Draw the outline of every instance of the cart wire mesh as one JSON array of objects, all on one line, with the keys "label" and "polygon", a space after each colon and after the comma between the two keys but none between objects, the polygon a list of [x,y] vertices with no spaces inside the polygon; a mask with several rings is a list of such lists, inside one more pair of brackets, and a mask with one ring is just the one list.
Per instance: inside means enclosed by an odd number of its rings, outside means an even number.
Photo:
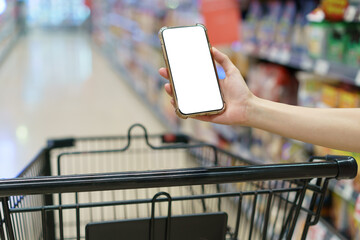
[{"label": "cart wire mesh", "polygon": [[[125,136],[97,137],[49,140],[48,144],[17,178],[0,181],[0,239],[93,239],[85,233],[89,223],[108,223],[116,221],[130,221],[134,219],[148,219],[150,224],[144,239],[171,239],[172,219],[176,216],[198,216],[202,214],[223,213],[227,215],[226,229],[223,239],[305,239],[309,227],[318,222],[329,178],[354,178],[358,169],[354,158],[341,156],[313,157],[309,162],[293,164],[254,165],[253,161],[247,160],[211,145],[193,139],[181,134],[148,135],[147,130],[141,124],[134,124]],[[160,238],[155,238],[154,225],[159,217],[165,217],[166,223]],[[188,239],[194,239],[189,231]],[[136,239],[129,236],[123,239]]]}]

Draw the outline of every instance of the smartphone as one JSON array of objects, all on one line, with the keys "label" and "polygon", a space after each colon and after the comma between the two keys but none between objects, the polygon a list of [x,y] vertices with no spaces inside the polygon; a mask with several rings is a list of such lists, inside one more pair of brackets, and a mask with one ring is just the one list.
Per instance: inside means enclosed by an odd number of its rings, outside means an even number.
[{"label": "smartphone", "polygon": [[170,27],[164,27],[160,29],[159,36],[165,61],[170,76],[170,81],[173,91],[176,108],[176,112],[180,117],[184,118],[201,115],[217,114],[225,110],[225,104],[220,89],[216,66],[212,56],[210,44],[208,40],[207,31],[204,25],[198,24],[192,26]]}]

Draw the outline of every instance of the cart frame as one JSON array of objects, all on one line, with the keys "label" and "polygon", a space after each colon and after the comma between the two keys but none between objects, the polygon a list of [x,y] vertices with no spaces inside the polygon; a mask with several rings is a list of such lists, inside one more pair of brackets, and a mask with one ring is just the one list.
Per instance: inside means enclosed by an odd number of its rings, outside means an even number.
[{"label": "cart frame", "polygon": [[[199,199],[219,199],[218,203],[220,207],[222,198],[238,197],[239,205],[236,215],[240,216],[242,209],[242,199],[248,195],[254,196],[250,217],[250,228],[249,239],[251,239],[252,231],[255,220],[255,211],[258,196],[267,195],[266,209],[263,219],[262,239],[267,239],[269,213],[273,199],[284,192],[291,191],[297,192],[291,206],[290,212],[285,221],[287,227],[282,229],[280,236],[281,238],[291,239],[296,225],[297,219],[302,210],[307,215],[302,237],[304,240],[310,226],[318,222],[330,178],[347,179],[354,178],[357,173],[357,163],[353,157],[339,156],[312,157],[309,162],[288,164],[276,164],[218,167],[218,153],[225,154],[246,164],[254,163],[209,144],[194,140],[185,135],[174,135],[175,144],[160,146],[154,146],[149,141],[149,137],[165,137],[161,135],[148,135],[147,131],[141,124],[135,124],[128,130],[127,144],[123,149],[87,151],[88,154],[103,152],[124,152],[129,148],[133,138],[144,138],[148,147],[155,151],[162,149],[192,149],[204,147],[210,148],[214,153],[215,158],[213,166],[180,169],[106,173],[57,176],[51,176],[50,154],[52,150],[60,148],[73,146],[77,139],[61,139],[48,141],[48,146],[41,150],[37,156],[16,178],[0,180],[0,239],[21,239],[22,220],[11,216],[17,213],[36,212],[41,213],[41,219],[36,219],[42,230],[41,239],[55,239],[55,220],[54,211],[59,211],[60,216],[63,209],[74,209],[76,213],[76,239],[80,239],[80,209],[84,208],[119,205],[147,203],[152,204],[151,225],[155,220],[154,208],[156,202],[169,202],[167,217],[166,239],[170,239],[171,220],[171,202]],[[213,184],[217,186],[227,183],[273,181],[273,180],[290,181],[294,186],[290,185],[290,189],[262,188],[251,191],[238,191],[218,192],[211,194],[197,194],[190,196],[183,196],[171,197],[168,193],[160,192],[151,199],[139,199],[124,201],[82,204],[78,203],[65,205],[53,203],[53,194],[129,189],[200,185]],[[28,195],[41,196],[43,205],[35,207],[22,206],[23,198]],[[307,190],[312,192],[310,203],[304,208],[303,202]],[[237,223],[231,238],[236,240],[239,232],[240,218],[237,218]],[[132,136],[132,130],[139,127],[145,132],[143,136]],[[154,231],[150,226],[149,239],[154,239]],[[61,153],[59,157],[69,154],[76,155],[84,152]],[[283,201],[290,202],[289,197]],[[61,220],[59,229],[63,228]],[[57,164],[60,170],[60,159]],[[60,239],[65,238],[60,235]]]}]

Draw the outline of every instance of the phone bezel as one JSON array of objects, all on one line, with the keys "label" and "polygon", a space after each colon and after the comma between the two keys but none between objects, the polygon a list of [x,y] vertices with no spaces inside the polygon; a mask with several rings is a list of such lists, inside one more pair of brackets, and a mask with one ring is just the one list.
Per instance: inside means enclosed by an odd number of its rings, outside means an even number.
[{"label": "phone bezel", "polygon": [[[197,24],[193,25],[185,26],[165,27],[162,27],[159,32],[159,37],[164,58],[166,66],[168,70],[171,87],[173,91],[175,104],[176,106],[176,112],[180,117],[184,118],[197,116],[204,115],[209,115],[218,114],[224,111],[225,109],[225,104],[222,92],[221,91],[218,74],[217,71],[216,66],[211,49],[211,44],[210,44],[208,36],[206,27],[202,24]],[[163,32],[169,29],[182,28],[187,28],[189,27],[201,27],[204,31],[206,38],[207,43],[211,58],[215,75],[216,76],[218,89],[220,93],[222,101],[222,106],[220,109],[216,109],[207,111],[190,113],[183,113],[179,107],[177,97],[176,91],[172,77],[172,75],[167,53],[163,35]]]}]

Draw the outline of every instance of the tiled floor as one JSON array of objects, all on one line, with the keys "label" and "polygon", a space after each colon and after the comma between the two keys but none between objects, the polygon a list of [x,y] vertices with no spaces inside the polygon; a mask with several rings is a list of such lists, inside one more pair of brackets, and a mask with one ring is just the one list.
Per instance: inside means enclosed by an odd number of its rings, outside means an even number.
[{"label": "tiled floor", "polygon": [[131,124],[138,122],[143,123],[148,129],[150,133],[157,133],[165,130],[165,128],[111,67],[100,51],[93,44],[86,33],[80,32],[33,31],[21,39],[5,61],[0,67],[0,178],[14,177],[46,143],[47,139],[56,137],[100,135],[123,135]]}]

